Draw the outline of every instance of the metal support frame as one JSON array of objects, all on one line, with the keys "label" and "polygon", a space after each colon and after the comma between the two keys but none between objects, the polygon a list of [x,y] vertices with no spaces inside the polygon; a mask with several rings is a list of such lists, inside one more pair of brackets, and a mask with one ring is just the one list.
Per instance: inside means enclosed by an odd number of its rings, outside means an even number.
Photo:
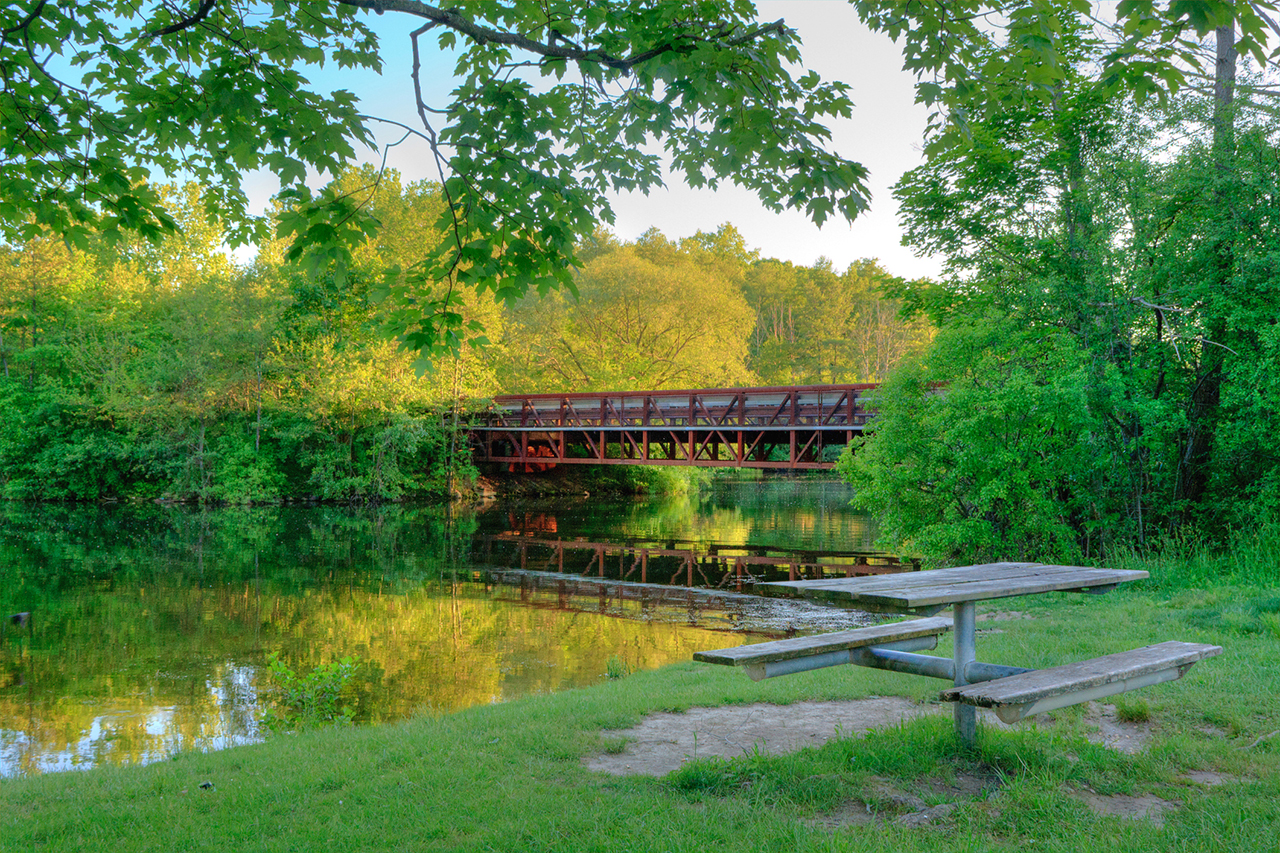
[{"label": "metal support frame", "polygon": [[[861,666],[943,679],[954,683],[955,665],[953,660],[934,656],[913,654],[891,649],[885,645],[856,649],[857,654],[851,663]],[[971,684],[994,680],[1033,671],[1026,668],[989,664],[973,661],[964,666],[965,682]]]},{"label": "metal support frame", "polygon": [[[758,664],[749,665],[744,669],[753,681],[833,666],[848,664],[943,679],[954,683],[956,667],[954,659],[913,653],[922,650],[936,649],[937,636],[921,637]],[[964,666],[965,684],[984,682],[1033,671],[1026,668],[987,664],[971,661]]]},{"label": "metal support frame", "polygon": [[[471,426],[475,461],[503,463],[529,472],[558,464],[630,464],[797,469],[830,469],[835,463],[823,459],[824,448],[846,444],[864,429],[874,413],[864,397],[877,387],[873,384],[721,388],[681,391],[497,396],[486,423]],[[544,456],[529,454],[534,444]],[[650,448],[664,451],[655,459]],[[787,458],[770,459],[774,451]]]},{"label": "metal support frame", "polygon": [[[864,649],[855,648],[777,661],[749,665],[744,668],[747,674],[753,681],[833,666],[858,663],[855,659]],[[931,635],[881,644],[874,648],[904,652],[937,648],[937,635]]]},{"label": "metal support frame", "polygon": [[[972,683],[967,679],[966,667],[976,661],[976,602],[955,602],[953,610],[954,647],[953,651],[954,671],[953,682],[955,686],[963,686]],[[957,702],[954,707],[954,723],[957,736],[967,746],[973,746],[976,741],[976,709],[972,706]]]}]

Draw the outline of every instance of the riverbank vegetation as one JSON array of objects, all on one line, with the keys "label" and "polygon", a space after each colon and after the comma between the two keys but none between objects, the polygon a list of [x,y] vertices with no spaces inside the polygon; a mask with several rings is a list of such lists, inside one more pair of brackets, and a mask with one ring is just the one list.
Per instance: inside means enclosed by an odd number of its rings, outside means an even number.
[{"label": "riverbank vegetation", "polygon": [[[555,292],[507,307],[472,296],[457,309],[486,329],[487,344],[427,363],[399,346],[388,329],[401,307],[383,284],[385,267],[411,264],[442,204],[438,184],[407,183],[366,168],[344,174],[333,189],[359,200],[383,224],[378,236],[357,247],[344,274],[317,272],[286,259],[282,244],[269,243],[249,265],[236,265],[224,251],[225,232],[201,216],[203,187],[165,188],[161,194],[183,233],[158,243],[90,241],[80,249],[48,236],[0,249],[0,496],[24,499],[165,499],[223,503],[276,502],[289,499],[361,501],[464,493],[475,478],[464,434],[468,413],[501,392],[632,390],[753,384],[875,380],[931,334],[927,321],[898,321],[898,303],[879,294],[891,277],[870,260],[839,272],[824,261],[807,268],[760,258],[730,225],[676,243],[653,230],[631,245],[600,231],[586,249],[575,296]],[[688,487],[688,478],[658,471],[602,475],[596,479],[634,490]]]},{"label": "riverbank vegetation", "polygon": [[[755,683],[725,668],[686,663],[608,680],[592,687],[372,728],[325,728],[271,738],[264,744],[205,754],[180,754],[154,765],[0,781],[0,833],[6,849],[153,851],[174,849],[523,850],[937,850],[940,844],[962,850],[1237,850],[1270,848],[1280,816],[1280,713],[1272,700],[1280,686],[1280,667],[1273,655],[1280,604],[1266,585],[1280,539],[1272,529],[1239,544],[1236,563],[1195,549],[1189,558],[1143,558],[1153,578],[1099,597],[1066,594],[1019,599],[1013,622],[984,634],[985,652],[1000,662],[1043,665],[1176,637],[1223,645],[1224,653],[1193,668],[1184,679],[1127,695],[1128,717],[1145,719],[1150,741],[1138,755],[1116,752],[1085,740],[1096,724],[1085,708],[1067,709],[1008,731],[985,729],[975,754],[958,748],[946,710],[886,730],[779,757],[755,754],[748,743],[734,760],[698,759],[664,778],[605,776],[584,769],[583,756],[636,747],[608,732],[627,728],[646,714],[700,706],[900,695],[929,704],[938,682],[884,672],[840,667]],[[896,790],[956,806],[922,827],[894,821],[903,806],[885,793]],[[1112,799],[1165,804],[1152,819],[1099,814],[1088,806]],[[960,777],[985,779],[984,789],[963,797],[947,787]],[[840,825],[856,805],[866,824]]]},{"label": "riverbank vegetation", "polygon": [[[913,316],[928,318],[940,331],[929,347],[893,376],[881,392],[874,436],[841,462],[863,505],[878,516],[885,541],[942,560],[1015,559],[1093,561],[1168,538],[1221,538],[1280,516],[1280,405],[1277,262],[1280,257],[1280,131],[1267,78],[1237,58],[1235,12],[1217,9],[1196,24],[1204,41],[1187,43],[1201,69],[1196,83],[1167,98],[1148,99],[1096,71],[1110,48],[1087,20],[1063,6],[1053,16],[1054,83],[1024,73],[1028,55],[1016,21],[973,46],[990,76],[975,90],[952,78],[948,91],[966,122],[938,121],[929,140],[927,163],[904,176],[896,188],[911,245],[947,258],[946,275],[936,282],[907,283],[897,291]],[[912,39],[940,39],[923,28]]]}]

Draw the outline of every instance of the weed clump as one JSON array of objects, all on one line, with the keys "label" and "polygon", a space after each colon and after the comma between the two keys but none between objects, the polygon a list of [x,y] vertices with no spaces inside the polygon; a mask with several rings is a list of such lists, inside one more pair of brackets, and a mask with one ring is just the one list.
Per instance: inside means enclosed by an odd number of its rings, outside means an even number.
[{"label": "weed clump", "polygon": [[605,677],[609,680],[617,680],[625,677],[631,674],[633,670],[632,666],[629,664],[618,655],[612,655],[606,662],[606,666]]},{"label": "weed clump", "polygon": [[1146,700],[1140,698],[1130,701],[1119,698],[1116,702],[1116,716],[1119,721],[1127,723],[1145,723],[1150,721],[1152,716],[1150,707]]},{"label": "weed clump", "polygon": [[325,725],[352,723],[356,714],[356,702],[352,685],[361,665],[358,658],[350,656],[317,666],[305,675],[301,675],[278,657],[277,653],[271,653],[268,658],[269,671],[274,682],[275,706],[264,713],[261,723],[272,732],[312,728]]}]

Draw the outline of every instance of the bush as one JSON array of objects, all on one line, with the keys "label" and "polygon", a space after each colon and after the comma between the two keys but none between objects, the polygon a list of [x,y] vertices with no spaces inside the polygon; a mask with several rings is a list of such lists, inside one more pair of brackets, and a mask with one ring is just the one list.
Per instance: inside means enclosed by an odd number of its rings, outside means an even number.
[{"label": "bush", "polygon": [[276,652],[268,656],[268,666],[274,683],[275,707],[264,712],[262,723],[271,731],[291,730],[334,724],[349,724],[356,718],[356,703],[352,683],[361,665],[357,657],[348,657],[315,667],[305,675],[300,675],[280,659]]},{"label": "bush", "polygon": [[1020,340],[1016,331],[1000,323],[945,329],[926,362],[904,366],[879,390],[874,432],[842,456],[836,468],[857,490],[854,504],[877,515],[882,543],[941,561],[979,562],[999,559],[1074,560],[1097,551],[1101,536],[1114,535],[1115,519],[1098,489],[1100,468],[1108,468],[1110,451],[1092,421],[1085,400],[1088,383],[1071,369],[1070,340]]}]

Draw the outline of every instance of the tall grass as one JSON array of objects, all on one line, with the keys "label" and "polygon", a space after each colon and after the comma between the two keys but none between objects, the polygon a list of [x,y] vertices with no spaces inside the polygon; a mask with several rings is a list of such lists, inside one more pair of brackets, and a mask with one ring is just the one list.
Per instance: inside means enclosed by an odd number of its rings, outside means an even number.
[{"label": "tall grass", "polygon": [[1108,558],[1107,565],[1112,568],[1146,570],[1150,575],[1149,586],[1164,591],[1201,589],[1222,584],[1245,587],[1266,588],[1280,585],[1280,522],[1272,521],[1251,529],[1237,531],[1224,540],[1213,540],[1198,531],[1177,532],[1161,539],[1143,549],[1117,547]]}]

